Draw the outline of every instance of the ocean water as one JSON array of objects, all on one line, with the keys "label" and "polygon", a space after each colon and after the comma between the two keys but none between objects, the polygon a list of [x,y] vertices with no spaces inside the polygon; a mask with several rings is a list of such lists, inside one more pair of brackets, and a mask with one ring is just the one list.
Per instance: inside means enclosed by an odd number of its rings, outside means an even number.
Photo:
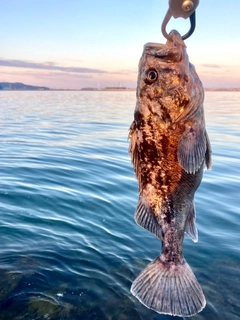
[{"label": "ocean water", "polygon": [[[135,92],[4,92],[0,94],[0,237],[0,320],[31,320],[35,319],[70,320],[165,320],[178,318],[158,314],[144,307],[129,293],[131,283],[143,268],[159,254],[162,244],[152,235],[135,224],[133,216],[138,199],[138,187],[128,153],[128,129],[132,121],[135,104]],[[193,243],[186,235],[183,248],[184,255],[194,272],[205,293],[207,304],[203,311],[190,319],[203,320],[228,319],[235,320],[240,319],[240,205],[239,189],[240,167],[240,92],[206,92],[205,103],[205,112],[207,127],[213,150],[213,170],[205,171],[202,183],[195,195],[199,243]]]}]

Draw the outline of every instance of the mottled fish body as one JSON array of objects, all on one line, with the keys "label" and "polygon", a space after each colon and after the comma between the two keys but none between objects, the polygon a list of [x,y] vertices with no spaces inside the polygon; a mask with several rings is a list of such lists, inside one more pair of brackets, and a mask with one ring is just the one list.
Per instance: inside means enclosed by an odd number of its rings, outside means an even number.
[{"label": "mottled fish body", "polygon": [[130,128],[130,151],[134,168],[139,185],[139,201],[135,213],[135,219],[138,224],[158,237],[162,242],[162,253],[144,269],[132,284],[131,291],[143,304],[159,313],[180,316],[191,316],[202,310],[206,303],[204,295],[201,288],[190,267],[185,260],[182,253],[182,244],[185,231],[195,243],[198,239],[197,229],[195,225],[196,215],[194,203],[194,194],[201,182],[204,166],[211,168],[211,149],[205,126],[203,105],[204,95],[203,87],[193,65],[189,62],[186,47],[179,33],[173,29],[171,33],[171,39],[166,44],[146,43],[139,65],[139,71],[137,91],[137,100],[133,123]]}]

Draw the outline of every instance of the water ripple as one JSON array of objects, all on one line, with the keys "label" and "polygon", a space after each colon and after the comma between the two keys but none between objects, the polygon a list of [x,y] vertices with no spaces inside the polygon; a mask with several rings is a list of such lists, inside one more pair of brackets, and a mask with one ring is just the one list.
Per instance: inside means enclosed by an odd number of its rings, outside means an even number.
[{"label": "water ripple", "polygon": [[[158,239],[135,224],[133,215],[138,199],[138,188],[128,154],[128,129],[132,121],[135,102],[135,92],[2,92],[0,120],[1,126],[0,138],[2,147],[0,151],[1,176],[0,205],[1,230],[0,301],[1,319],[54,319],[73,319],[164,320],[172,317],[157,314],[145,308],[130,294],[129,289],[136,276],[161,250],[161,244]],[[213,149],[213,170],[204,173],[204,179],[196,194],[197,222],[199,241],[196,245],[187,236],[184,242],[184,253],[203,288],[207,299],[207,306],[195,319],[237,319],[240,312],[239,298],[240,294],[239,236],[239,183],[240,161],[239,107],[240,95],[227,93],[206,93],[205,108],[209,134]],[[229,108],[220,108],[227,103]]]}]

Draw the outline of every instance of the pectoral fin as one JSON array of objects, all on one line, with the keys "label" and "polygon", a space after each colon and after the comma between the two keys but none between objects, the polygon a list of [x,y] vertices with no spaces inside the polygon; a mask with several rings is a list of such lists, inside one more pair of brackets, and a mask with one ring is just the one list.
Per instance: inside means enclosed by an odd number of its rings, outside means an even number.
[{"label": "pectoral fin", "polygon": [[206,139],[205,128],[201,124],[195,123],[191,125],[187,124],[185,130],[182,135],[179,141],[178,148],[178,160],[183,169],[188,173],[192,173],[193,174],[198,171],[205,157],[206,151]]},{"label": "pectoral fin", "polygon": [[190,208],[186,224],[185,229],[186,234],[195,242],[199,241],[198,240],[198,232],[196,226],[196,213],[194,201],[193,201]]},{"label": "pectoral fin", "polygon": [[162,234],[160,225],[158,223],[153,211],[147,203],[147,202],[142,199],[140,199],[137,206],[134,217],[137,224],[143,228],[154,234],[155,236],[161,240],[162,240]]}]

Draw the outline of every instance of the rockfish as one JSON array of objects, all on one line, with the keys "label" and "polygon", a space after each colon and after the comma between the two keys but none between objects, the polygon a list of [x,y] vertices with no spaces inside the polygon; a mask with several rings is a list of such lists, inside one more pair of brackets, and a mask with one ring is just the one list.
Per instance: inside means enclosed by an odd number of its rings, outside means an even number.
[{"label": "rockfish", "polygon": [[194,194],[201,182],[204,166],[211,168],[211,148],[205,125],[203,104],[204,96],[204,89],[193,65],[189,62],[186,47],[179,33],[174,30],[170,33],[171,39],[164,44],[148,43],[144,46],[144,50],[139,63],[139,70],[137,90],[137,100],[133,122],[129,132],[130,144],[129,150],[137,179],[139,184],[139,201],[135,213],[135,220],[137,224],[152,233],[162,241],[162,253],[144,269],[132,284],[131,292],[136,297],[147,307],[161,313],[178,316],[191,316],[202,310],[206,303],[204,295],[200,286],[190,267],[183,256],[182,247],[185,231],[195,243],[199,239],[195,224],[196,216],[194,201]]}]

